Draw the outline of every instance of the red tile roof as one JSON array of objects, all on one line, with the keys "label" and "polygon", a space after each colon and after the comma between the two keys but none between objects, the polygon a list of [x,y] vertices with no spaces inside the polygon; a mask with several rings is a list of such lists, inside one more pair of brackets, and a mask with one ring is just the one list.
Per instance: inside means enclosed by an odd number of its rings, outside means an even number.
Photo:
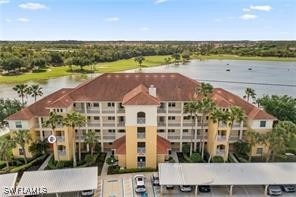
[{"label": "red tile roof", "polygon": [[[171,149],[171,145],[169,141],[158,135],[157,136],[157,154],[168,154],[168,150]],[[116,154],[126,154],[126,136],[122,136],[113,142],[112,147],[115,151]]]},{"label": "red tile roof", "polygon": [[129,92],[123,97],[123,102],[122,100],[123,105],[160,105],[160,103],[159,99],[150,95],[149,96],[148,88],[146,87],[142,84],[141,84]]},{"label": "red tile roof", "polygon": [[29,106],[14,114],[8,117],[7,120],[29,120],[33,118],[35,116],[48,116],[49,112],[49,109],[47,109],[48,106],[64,95],[70,92],[73,89],[67,88],[63,88],[43,98]]},{"label": "red tile roof", "polygon": [[252,119],[271,119],[275,120],[276,119],[275,117],[260,109],[256,106],[248,102],[236,95],[221,88],[215,88],[214,91],[212,98],[218,106],[225,107],[234,106],[238,106],[242,108],[247,116]]}]

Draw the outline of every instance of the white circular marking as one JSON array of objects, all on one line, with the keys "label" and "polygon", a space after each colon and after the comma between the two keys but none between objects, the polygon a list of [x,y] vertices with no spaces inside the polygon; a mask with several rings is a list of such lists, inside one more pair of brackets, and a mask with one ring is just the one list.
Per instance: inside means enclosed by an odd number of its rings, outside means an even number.
[{"label": "white circular marking", "polygon": [[48,142],[52,144],[56,142],[56,137],[54,135],[50,135],[48,138]]}]

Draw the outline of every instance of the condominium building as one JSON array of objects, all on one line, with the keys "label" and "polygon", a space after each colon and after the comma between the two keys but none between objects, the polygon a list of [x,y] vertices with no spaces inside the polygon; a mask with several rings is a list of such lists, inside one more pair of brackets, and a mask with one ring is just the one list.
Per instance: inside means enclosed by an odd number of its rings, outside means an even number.
[{"label": "condominium building", "polygon": [[[7,119],[11,130],[28,129],[35,140],[46,140],[48,136],[54,134],[58,141],[51,146],[55,159],[66,160],[71,160],[74,151],[72,147],[73,139],[82,144],[82,151],[89,151],[89,146],[84,141],[84,134],[92,130],[96,133],[102,151],[112,150],[118,159],[120,166],[129,168],[146,167],[156,168],[158,162],[163,162],[168,157],[170,150],[182,151],[183,144],[190,144],[196,150],[201,140],[201,115],[193,122],[189,115],[184,112],[184,105],[195,98],[195,90],[201,83],[177,73],[107,73],[73,88],[61,89],[43,98],[31,105],[12,115]],[[211,98],[217,106],[225,110],[231,106],[238,106],[242,108],[246,116],[244,121],[234,123],[231,132],[229,125],[212,121],[208,116],[204,122],[206,147],[211,156],[219,155],[226,159],[229,151],[233,150],[233,143],[244,138],[246,130],[251,129],[257,132],[271,132],[275,118],[252,104],[233,94],[221,88],[215,88]],[[74,132],[69,128],[60,124],[53,134],[51,128],[45,128],[43,123],[47,120],[50,110],[64,116],[68,113],[74,111],[81,113],[85,117],[86,123],[82,127],[76,128]],[[252,155],[264,155],[268,147],[259,144],[253,147]],[[23,151],[19,146],[13,152],[16,157],[23,155]]]}]

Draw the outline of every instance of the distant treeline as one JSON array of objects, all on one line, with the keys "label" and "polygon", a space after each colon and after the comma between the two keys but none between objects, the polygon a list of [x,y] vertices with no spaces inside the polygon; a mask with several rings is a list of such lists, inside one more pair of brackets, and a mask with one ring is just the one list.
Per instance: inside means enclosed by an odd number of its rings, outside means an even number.
[{"label": "distant treeline", "polygon": [[57,66],[68,65],[72,63],[79,64],[89,64],[114,61],[124,59],[141,56],[162,55],[169,55],[180,54],[185,51],[189,51],[191,55],[211,55],[226,54],[242,56],[281,57],[296,57],[296,41],[71,41],[64,40],[60,41],[0,41],[0,70],[7,72],[19,72],[43,68],[47,66]]}]

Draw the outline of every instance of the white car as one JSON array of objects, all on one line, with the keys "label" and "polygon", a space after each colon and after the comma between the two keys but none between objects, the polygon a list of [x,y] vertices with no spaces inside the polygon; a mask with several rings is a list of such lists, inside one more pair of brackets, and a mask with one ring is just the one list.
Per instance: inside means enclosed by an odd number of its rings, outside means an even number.
[{"label": "white car", "polygon": [[282,190],[280,186],[276,185],[270,185],[268,188],[268,195],[275,196],[280,196],[282,194]]},{"label": "white car", "polygon": [[192,191],[192,187],[189,185],[181,185],[180,188],[181,191],[184,192],[191,192]]},{"label": "white car", "polygon": [[137,175],[133,178],[135,179],[136,187],[135,191],[138,193],[146,192],[145,181],[145,176],[143,175]]}]

